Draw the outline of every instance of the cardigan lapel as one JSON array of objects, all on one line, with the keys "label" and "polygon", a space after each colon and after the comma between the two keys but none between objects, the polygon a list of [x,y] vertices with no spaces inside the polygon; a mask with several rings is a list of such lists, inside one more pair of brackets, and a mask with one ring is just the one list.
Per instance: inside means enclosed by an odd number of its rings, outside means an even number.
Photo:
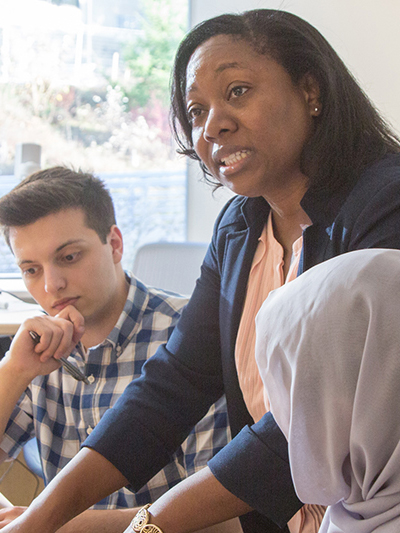
[{"label": "cardigan lapel", "polygon": [[266,201],[262,198],[249,198],[242,204],[242,220],[226,234],[224,261],[222,266],[221,283],[220,312],[221,347],[225,387],[232,434],[237,434],[245,425],[254,423],[245,405],[239,384],[234,357],[236,339],[245,299],[248,279],[255,251],[257,247],[259,237],[266,222],[270,208]]}]

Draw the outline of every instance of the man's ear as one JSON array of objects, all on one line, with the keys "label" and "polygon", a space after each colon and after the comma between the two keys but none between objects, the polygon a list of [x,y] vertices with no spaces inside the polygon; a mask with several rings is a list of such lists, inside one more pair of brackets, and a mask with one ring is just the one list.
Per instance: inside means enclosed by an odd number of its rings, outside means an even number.
[{"label": "man's ear", "polygon": [[111,245],[113,259],[115,264],[121,262],[123,254],[123,239],[122,234],[119,228],[115,225],[113,225],[110,230],[109,234],[107,238],[107,242]]},{"label": "man's ear", "polygon": [[300,82],[300,87],[303,92],[307,103],[309,107],[310,113],[313,116],[317,116],[321,114],[322,108],[322,104],[320,100],[320,89],[319,84],[313,75],[308,73],[303,76]]}]

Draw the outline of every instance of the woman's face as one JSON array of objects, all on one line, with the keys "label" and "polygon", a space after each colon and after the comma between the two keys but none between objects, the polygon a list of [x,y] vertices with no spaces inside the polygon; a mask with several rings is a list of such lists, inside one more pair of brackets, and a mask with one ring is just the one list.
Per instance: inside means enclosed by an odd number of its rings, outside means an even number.
[{"label": "woman's face", "polygon": [[235,40],[231,36],[221,35],[209,39],[196,49],[188,63],[186,99],[188,113],[192,126],[192,140],[195,151],[215,178],[234,192],[245,196],[263,196],[267,198],[286,191],[292,187],[305,186],[307,179],[300,171],[300,160],[302,151],[313,130],[313,117],[320,112],[315,110],[319,94],[318,87],[311,76],[305,76],[298,86],[294,86],[289,75],[283,67],[267,56],[257,54],[244,40]]}]

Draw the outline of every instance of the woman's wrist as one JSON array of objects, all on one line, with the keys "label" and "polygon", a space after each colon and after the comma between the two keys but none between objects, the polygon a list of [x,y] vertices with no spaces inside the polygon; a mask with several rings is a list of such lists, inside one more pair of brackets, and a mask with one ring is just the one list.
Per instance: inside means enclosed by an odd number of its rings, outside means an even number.
[{"label": "woman's wrist", "polygon": [[155,525],[150,523],[152,516],[149,511],[151,504],[147,504],[139,510],[133,519],[130,525],[131,530],[135,533],[164,533],[159,527]]}]

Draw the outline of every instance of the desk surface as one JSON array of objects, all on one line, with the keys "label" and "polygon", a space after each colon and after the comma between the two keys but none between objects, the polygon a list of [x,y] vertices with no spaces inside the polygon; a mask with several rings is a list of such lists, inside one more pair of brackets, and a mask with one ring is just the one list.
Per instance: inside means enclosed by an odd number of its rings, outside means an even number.
[{"label": "desk surface", "polygon": [[23,321],[34,316],[38,316],[44,313],[39,305],[24,302],[8,294],[2,293],[0,296],[0,335],[14,335]]}]

